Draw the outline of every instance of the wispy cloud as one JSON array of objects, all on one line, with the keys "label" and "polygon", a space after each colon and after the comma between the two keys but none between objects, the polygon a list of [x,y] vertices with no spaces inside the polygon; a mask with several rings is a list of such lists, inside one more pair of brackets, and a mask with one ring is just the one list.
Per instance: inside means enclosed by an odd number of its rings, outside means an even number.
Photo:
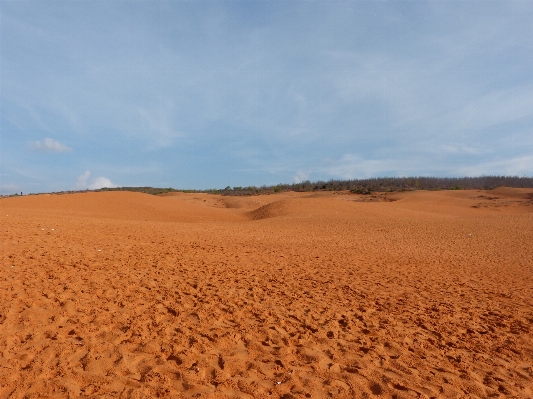
[{"label": "wispy cloud", "polygon": [[416,161],[412,160],[385,158],[381,159],[377,158],[371,159],[366,159],[361,156],[354,154],[346,154],[337,160],[325,160],[324,165],[320,167],[320,173],[328,175],[332,178],[351,179],[367,178],[379,176],[407,176],[416,173]]},{"label": "wispy cloud", "polygon": [[309,180],[309,178],[310,172],[306,172],[299,170],[295,175],[293,178],[293,182],[296,183],[301,183],[301,182]]},{"label": "wispy cloud", "polygon": [[73,150],[60,142],[50,138],[46,138],[41,141],[37,141],[30,143],[31,148],[35,151],[41,152],[54,153],[61,153],[72,152]]},{"label": "wispy cloud", "polygon": [[521,176],[533,176],[533,155],[529,155],[525,156],[520,156],[503,159],[497,159],[486,162],[486,160],[475,165],[471,165],[466,167],[459,167],[454,170],[454,174],[458,176],[469,176],[492,175]]},{"label": "wispy cloud", "polygon": [[[2,110],[2,135],[4,155],[2,170],[13,171],[16,166],[43,173],[41,178],[29,179],[9,171],[8,182],[19,182],[24,187],[42,185],[42,190],[71,185],[73,178],[57,170],[56,157],[26,157],[27,148],[16,143],[31,143],[34,151],[63,152],[72,147],[77,157],[63,157],[62,169],[102,171],[123,182],[193,188],[258,184],[315,178],[439,173],[443,175],[490,168],[498,160],[526,159],[532,148],[533,104],[533,54],[533,7],[526,1],[456,2],[399,1],[271,2],[171,2],[158,0],[147,2],[52,2],[1,2]],[[159,164],[158,170],[128,173],[132,166]],[[332,160],[328,165],[319,162],[326,157]],[[90,176],[84,184],[96,184]],[[41,137],[52,137],[55,142],[47,142]]]},{"label": "wispy cloud", "polygon": [[487,151],[474,146],[470,146],[458,144],[443,144],[429,151],[429,152],[433,152],[439,154],[462,154],[479,155],[487,152]]},{"label": "wispy cloud", "polygon": [[[433,164],[434,157],[421,155],[411,158],[406,154],[392,158],[387,157],[367,159],[359,155],[353,154],[346,154],[337,160],[328,159],[324,160],[323,164],[316,168],[316,173],[325,176],[336,179],[351,179],[368,178],[384,176],[394,177],[411,176],[470,176],[493,175],[522,176],[531,176],[533,172],[533,156],[529,155],[507,158],[495,157],[487,162],[476,150],[456,148],[452,147],[450,153],[443,156],[448,160],[443,164],[448,165],[443,167],[441,163]],[[452,158],[457,157],[470,157],[469,165],[465,167],[463,162],[459,162],[458,166],[453,166]]]},{"label": "wispy cloud", "polygon": [[492,91],[486,94],[479,96],[466,104],[460,109],[449,115],[449,119],[455,122],[457,127],[463,131],[485,131],[489,128],[506,124],[508,125],[517,123],[525,120],[529,122],[533,121],[533,84],[504,90]]},{"label": "wispy cloud", "polygon": [[149,110],[143,107],[137,107],[139,125],[138,129],[148,135],[152,137],[146,148],[149,150],[155,150],[172,146],[175,142],[182,134],[177,131],[176,125],[173,116],[174,112],[172,102],[169,101],[165,104],[161,104],[154,109]]},{"label": "wispy cloud", "polygon": [[21,187],[19,185],[15,184],[0,184],[0,195],[9,195],[17,193],[21,191]]},{"label": "wispy cloud", "polygon": [[98,177],[94,178],[89,181],[91,174],[89,171],[85,171],[82,175],[78,176],[74,185],[74,190],[83,190],[87,189],[94,190],[104,188],[110,188],[117,187],[117,185],[111,182],[110,178],[102,177]]}]

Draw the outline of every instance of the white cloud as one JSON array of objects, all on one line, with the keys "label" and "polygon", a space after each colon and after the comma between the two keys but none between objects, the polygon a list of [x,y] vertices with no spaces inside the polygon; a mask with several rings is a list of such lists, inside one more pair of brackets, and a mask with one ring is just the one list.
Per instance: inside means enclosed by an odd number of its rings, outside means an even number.
[{"label": "white cloud", "polygon": [[517,122],[522,119],[530,119],[532,114],[531,105],[533,102],[532,85],[524,85],[524,87],[515,88],[498,91],[494,91],[478,97],[474,100],[465,105],[458,111],[450,115],[450,119],[456,121],[458,127],[470,131],[475,130],[479,130],[483,131],[494,126],[505,124],[512,124]]},{"label": "white cloud", "polygon": [[299,170],[293,178],[293,181],[295,184],[300,183],[303,181],[309,180],[309,178],[310,172],[304,172],[300,170]]},{"label": "white cloud", "polygon": [[443,144],[438,147],[434,149],[429,148],[427,151],[437,153],[444,154],[442,153],[449,154],[459,154],[480,155],[489,151],[485,150],[471,146],[460,144]]},{"label": "white cloud", "polygon": [[149,109],[142,107],[137,107],[139,130],[149,133],[151,145],[148,145],[146,149],[150,151],[162,148],[170,147],[176,139],[182,135],[174,126],[173,116],[175,112],[173,104],[170,101],[164,104],[160,104],[154,109]]},{"label": "white cloud", "polygon": [[336,178],[349,179],[369,178],[379,176],[404,176],[413,174],[417,169],[416,161],[412,160],[402,160],[390,158],[384,159],[365,159],[360,156],[353,154],[345,154],[338,160],[330,160],[321,171]]},{"label": "white cloud", "polygon": [[71,152],[74,150],[55,140],[50,138],[46,138],[41,141],[36,141],[31,143],[31,146],[35,151],[53,153],[58,153]]},{"label": "white cloud", "polygon": [[479,163],[480,164],[465,167],[457,168],[454,175],[461,176],[499,175],[514,176],[529,176],[533,175],[533,155],[527,155],[525,156],[520,156],[508,159],[500,159],[492,161]]},{"label": "white cloud", "polygon": [[91,172],[87,171],[85,173],[77,177],[76,182],[74,186],[75,189],[84,189],[88,188],[88,178],[90,177],[90,173]]},{"label": "white cloud", "polygon": [[109,178],[103,177],[99,177],[93,178],[90,182],[88,178],[92,175],[89,171],[85,171],[83,174],[77,177],[74,187],[74,189],[78,190],[82,190],[87,189],[94,190],[104,188],[110,188],[117,187],[117,185],[113,183]]},{"label": "white cloud", "polygon": [[[109,3],[105,13],[93,2],[77,2],[68,8],[57,2],[2,2],[2,53],[3,57],[2,102],[5,149],[1,162],[6,181],[20,183],[22,191],[52,191],[60,184],[85,188],[114,184],[103,173],[122,183],[135,178],[136,185],[159,184],[193,188],[304,181],[311,170],[313,179],[465,173],[472,169],[487,174],[491,170],[527,170],[527,159],[506,165],[492,165],[499,159],[511,159],[532,153],[533,95],[532,53],[533,39],[531,2],[422,2],[382,2],[294,2],[244,7],[238,2],[212,2],[208,8],[199,2]],[[32,150],[53,153],[47,156],[27,156],[8,144],[24,141],[26,153]],[[56,158],[71,148],[46,136],[66,141],[80,157],[64,156],[59,166]],[[80,164],[100,177],[82,174],[78,183],[70,170],[81,171]],[[258,10],[263,17],[260,24],[252,23]],[[87,159],[99,159],[98,166],[90,166]],[[315,161],[328,157],[330,161],[319,164]],[[69,139],[58,132],[71,132]]]},{"label": "white cloud", "polygon": [[466,166],[459,165],[455,167],[447,166],[452,162],[434,163],[434,157],[425,157],[421,156],[409,157],[408,153],[401,157],[388,157],[383,153],[381,158],[367,159],[355,154],[345,154],[340,159],[334,160],[328,159],[316,173],[328,175],[334,178],[349,179],[371,178],[383,176],[392,177],[419,176],[471,176],[494,175],[517,176],[531,176],[533,172],[533,155],[521,155],[506,159],[495,157],[488,161],[477,156],[476,150],[468,148],[464,149],[452,147],[443,158],[446,162],[448,154],[452,157],[464,155],[471,158],[470,165]]},{"label": "white cloud", "polygon": [[105,177],[98,177],[94,179],[93,180],[89,186],[89,189],[112,188],[118,186],[111,182],[111,180]]}]

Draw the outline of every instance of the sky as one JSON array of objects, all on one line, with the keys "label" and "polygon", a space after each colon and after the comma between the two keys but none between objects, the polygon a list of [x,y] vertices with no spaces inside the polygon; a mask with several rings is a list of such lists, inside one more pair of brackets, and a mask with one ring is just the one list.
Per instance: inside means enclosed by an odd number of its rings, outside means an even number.
[{"label": "sky", "polygon": [[450,177],[492,175],[533,176],[533,1],[520,1],[400,1],[207,1],[10,1],[0,0],[0,194],[47,192],[121,186],[143,186],[203,189],[337,179],[413,176]]}]

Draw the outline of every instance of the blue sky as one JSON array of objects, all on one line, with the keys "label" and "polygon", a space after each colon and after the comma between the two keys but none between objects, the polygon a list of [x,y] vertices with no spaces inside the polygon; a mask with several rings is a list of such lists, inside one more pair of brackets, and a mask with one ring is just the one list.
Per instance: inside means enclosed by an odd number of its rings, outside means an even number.
[{"label": "blue sky", "polygon": [[149,186],[199,189],[323,180],[393,176],[426,176],[533,175],[533,1],[96,1],[0,1],[0,193],[43,192],[111,186]]}]

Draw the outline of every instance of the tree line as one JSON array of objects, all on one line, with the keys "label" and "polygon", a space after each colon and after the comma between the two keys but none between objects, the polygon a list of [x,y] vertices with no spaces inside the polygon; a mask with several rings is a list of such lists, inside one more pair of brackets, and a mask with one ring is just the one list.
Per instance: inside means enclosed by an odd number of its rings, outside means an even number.
[{"label": "tree line", "polygon": [[77,193],[91,191],[129,191],[146,193],[156,195],[173,192],[194,193],[206,193],[230,196],[243,196],[269,194],[292,191],[299,192],[332,191],[349,191],[355,194],[370,194],[374,192],[388,192],[422,190],[467,190],[476,189],[489,190],[503,186],[517,188],[533,188],[533,177],[503,176],[482,176],[478,177],[383,177],[363,179],[316,181],[312,182],[308,180],[299,183],[256,186],[243,187],[239,186],[232,187],[228,186],[222,189],[193,190],[168,188],[140,187],[130,187],[104,188],[96,190],[84,190],[53,193],[58,194]]},{"label": "tree line", "polygon": [[313,182],[309,180],[292,184],[280,184],[268,186],[228,187],[221,189],[215,189],[203,191],[208,193],[234,196],[267,194],[290,191],[301,192],[328,191],[348,191],[358,194],[369,194],[373,192],[388,192],[418,190],[446,190],[477,189],[490,190],[502,186],[518,188],[533,188],[533,177],[505,176],[481,176],[479,177],[383,177],[363,179],[317,181]]},{"label": "tree line", "polygon": [[489,190],[503,186],[517,188],[533,188],[533,177],[503,176],[482,176],[478,177],[383,177],[363,179],[337,180],[333,179],[326,181],[319,180],[314,182],[308,180],[303,182],[290,184],[282,183],[275,185],[249,186],[244,187],[238,186],[232,187],[228,186],[222,189],[192,190],[168,188],[138,187],[105,188],[92,191],[128,191],[141,192],[156,195],[172,192],[197,193],[205,193],[232,196],[240,196],[270,194],[292,191],[299,192],[332,191],[349,191],[356,194],[370,194],[374,192],[388,192],[422,190],[469,190],[476,189]]}]

